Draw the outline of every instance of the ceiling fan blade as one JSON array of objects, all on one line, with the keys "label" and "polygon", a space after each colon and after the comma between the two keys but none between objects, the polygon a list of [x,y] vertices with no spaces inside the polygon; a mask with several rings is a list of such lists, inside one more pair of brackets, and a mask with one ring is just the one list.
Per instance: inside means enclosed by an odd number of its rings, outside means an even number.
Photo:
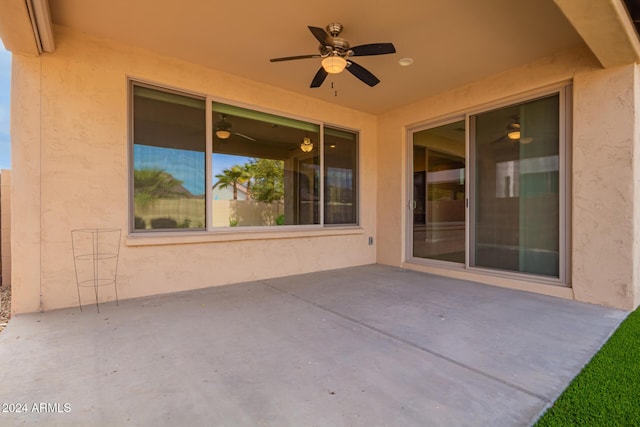
[{"label": "ceiling fan blade", "polygon": [[303,55],[286,57],[274,58],[270,59],[270,62],[277,62],[293,60],[305,59],[314,58],[319,58],[322,56],[319,54],[310,54],[308,55]]},{"label": "ceiling fan blade", "polygon": [[379,79],[366,69],[358,64],[348,59],[346,69],[352,74],[363,82],[371,87],[377,85],[380,81]]},{"label": "ceiling fan blade", "polygon": [[308,26],[309,29],[315,38],[319,41],[322,46],[328,46],[332,47],[333,45],[333,40],[325,30],[321,28],[317,27]]},{"label": "ceiling fan blade", "polygon": [[489,144],[495,144],[500,142],[509,140],[510,139],[506,136],[508,135],[504,135],[494,140],[489,142]]},{"label": "ceiling fan blade", "polygon": [[376,43],[372,44],[368,44],[350,48],[353,52],[353,56],[363,56],[376,55],[389,54],[396,53],[395,46],[391,43]]},{"label": "ceiling fan blade", "polygon": [[320,68],[314,77],[310,85],[310,88],[315,88],[320,87],[326,78],[328,74],[326,70],[322,67],[320,67]]},{"label": "ceiling fan blade", "polygon": [[256,140],[256,139],[246,135],[239,132],[232,132],[236,135],[240,137],[244,138],[253,142],[257,141]]}]

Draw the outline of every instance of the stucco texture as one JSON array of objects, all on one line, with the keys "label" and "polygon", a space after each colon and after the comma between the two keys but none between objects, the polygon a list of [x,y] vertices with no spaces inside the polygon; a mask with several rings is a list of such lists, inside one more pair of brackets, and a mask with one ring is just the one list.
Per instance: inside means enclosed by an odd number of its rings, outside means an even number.
[{"label": "stucco texture", "polygon": [[[637,96],[634,92],[637,80],[635,65],[603,70],[591,53],[584,47],[558,54],[463,87],[451,90],[380,116],[378,124],[378,156],[385,159],[385,165],[378,170],[378,198],[387,202],[378,204],[378,262],[471,280],[627,309],[637,306],[638,278],[637,253],[639,234],[633,220],[639,202],[637,185],[638,165],[637,155],[638,145],[636,110]],[[467,270],[442,268],[432,265],[406,263],[407,225],[407,130],[423,124],[434,123],[447,118],[464,118],[464,114],[489,109],[497,102],[520,97],[545,87],[571,82],[573,93],[573,127],[570,193],[571,216],[567,225],[570,229],[569,256],[570,273],[566,287],[484,274]]]},{"label": "stucco texture", "polygon": [[[587,47],[566,51],[377,116],[373,116],[313,99],[200,66],[56,27],[57,53],[36,58],[14,55],[12,80],[12,200],[13,312],[20,313],[78,305],[70,233],[75,228],[112,227],[123,228],[118,279],[119,298],[128,298],[378,262],[497,285],[627,309],[638,306],[640,235],[638,206],[640,202],[637,109],[637,65],[603,70]],[[305,230],[253,233],[234,232],[183,236],[127,236],[129,211],[128,128],[128,77],[238,103],[359,131],[359,227],[349,229]],[[569,276],[565,286],[486,274],[476,271],[407,263],[407,130],[448,118],[463,118],[465,114],[484,110],[510,99],[519,100],[539,90],[571,83],[573,93],[570,201]],[[103,301],[116,297],[105,288]],[[83,293],[83,302],[91,302],[92,292]],[[375,237],[375,245],[368,245],[368,237]]]},{"label": "stucco texture", "polygon": [[574,100],[573,183],[574,187],[573,208],[574,249],[573,264],[574,291],[577,299],[584,301],[630,309],[634,308],[634,295],[638,280],[634,256],[637,244],[637,223],[633,221],[639,200],[634,197],[639,183],[635,178],[634,159],[638,155],[637,123],[635,119],[637,98],[634,90],[636,78],[635,64],[594,72],[576,74],[574,82],[577,89]]},{"label": "stucco texture", "polygon": [[[375,236],[377,119],[373,116],[301,96],[210,69],[99,39],[90,38],[61,27],[56,27],[57,49],[55,54],[31,58],[13,55],[13,88],[21,97],[14,97],[12,115],[14,207],[14,241],[15,313],[54,309],[78,304],[70,230],[79,228],[114,227],[123,229],[118,274],[118,298],[128,298],[335,268],[375,263],[375,246],[368,245],[368,236]],[[129,77],[197,93],[206,94],[260,108],[358,130],[360,134],[360,227],[343,232],[325,231],[265,233],[261,239],[240,233],[202,238],[195,243],[188,239],[147,237],[143,245],[128,236],[128,104],[127,81]],[[105,287],[100,300],[113,300],[114,292]],[[82,294],[83,303],[92,303],[93,289]]]}]

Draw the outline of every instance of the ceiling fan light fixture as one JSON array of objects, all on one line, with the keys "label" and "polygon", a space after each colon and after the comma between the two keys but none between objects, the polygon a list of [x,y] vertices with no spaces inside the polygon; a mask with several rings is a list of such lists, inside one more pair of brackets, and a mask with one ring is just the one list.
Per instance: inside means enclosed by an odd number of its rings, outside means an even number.
[{"label": "ceiling fan light fixture", "polygon": [[328,74],[336,74],[340,73],[346,68],[347,62],[343,57],[336,55],[332,55],[325,58],[321,61],[322,66]]},{"label": "ceiling fan light fixture", "polygon": [[215,135],[220,139],[226,139],[230,138],[231,134],[231,124],[225,121],[227,115],[221,114],[221,118],[222,120],[216,124],[215,131]]},{"label": "ceiling fan light fixture", "polygon": [[232,133],[228,130],[222,129],[217,129],[215,133],[218,138],[221,139],[226,139],[230,138],[231,134]]},{"label": "ceiling fan light fixture", "polygon": [[507,137],[511,140],[519,140],[521,137],[521,129],[520,125],[517,121],[515,122],[510,124],[507,128]]},{"label": "ceiling fan light fixture", "polygon": [[300,146],[300,148],[303,152],[307,153],[312,151],[314,146],[310,139],[311,138],[305,137],[303,140],[303,141]]}]

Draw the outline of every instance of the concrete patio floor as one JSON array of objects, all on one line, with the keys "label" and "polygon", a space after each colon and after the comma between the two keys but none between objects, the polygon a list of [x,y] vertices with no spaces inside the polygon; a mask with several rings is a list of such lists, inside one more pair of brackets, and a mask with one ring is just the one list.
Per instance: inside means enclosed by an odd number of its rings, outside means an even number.
[{"label": "concrete patio floor", "polygon": [[101,305],[99,315],[95,306],[15,316],[0,337],[0,425],[165,426],[529,426],[561,392],[627,315],[624,311],[424,274],[380,265],[371,265],[125,301]]}]

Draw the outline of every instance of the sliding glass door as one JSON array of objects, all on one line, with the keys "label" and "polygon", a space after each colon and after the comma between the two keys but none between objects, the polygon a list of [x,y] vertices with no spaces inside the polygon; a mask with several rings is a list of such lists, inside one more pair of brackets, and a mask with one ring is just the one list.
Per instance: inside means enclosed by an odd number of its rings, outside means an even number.
[{"label": "sliding glass door", "polygon": [[563,256],[568,246],[568,237],[564,225],[568,215],[566,181],[567,175],[565,133],[566,125],[566,87],[530,100],[487,111],[466,115],[467,119],[413,131],[411,135],[411,191],[409,195],[409,258],[430,263],[454,262],[460,267],[540,276],[545,280],[566,282],[567,260]]},{"label": "sliding glass door", "polygon": [[414,257],[461,263],[465,263],[465,141],[465,121],[458,121],[453,123],[413,133],[413,220],[412,249]]},{"label": "sliding glass door", "polygon": [[473,266],[556,277],[559,275],[559,222],[560,218],[559,177],[559,99],[556,95],[545,98],[476,115],[471,118],[474,176],[472,200],[474,226],[472,235],[471,262]]}]

